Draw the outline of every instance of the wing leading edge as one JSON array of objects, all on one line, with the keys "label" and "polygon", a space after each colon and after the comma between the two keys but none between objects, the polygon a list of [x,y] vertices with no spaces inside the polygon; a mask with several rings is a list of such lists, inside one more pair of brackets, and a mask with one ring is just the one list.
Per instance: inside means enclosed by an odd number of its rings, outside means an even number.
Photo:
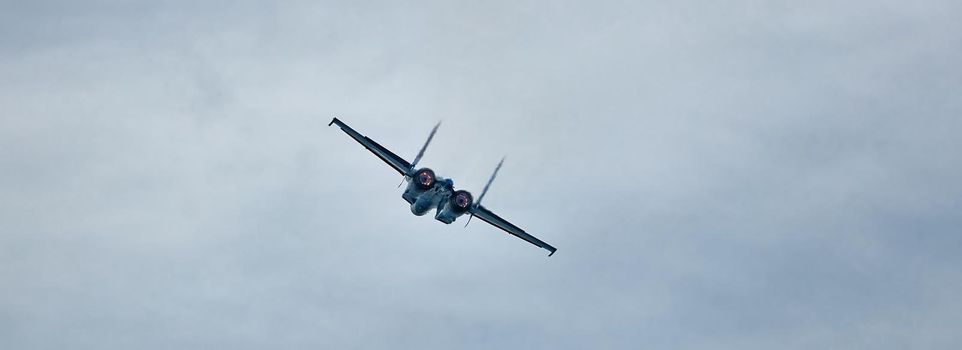
[{"label": "wing leading edge", "polygon": [[336,124],[346,133],[393,168],[402,175],[409,176],[412,171],[412,167],[410,163],[369,138],[357,132],[353,129],[336,118],[334,118],[328,125]]},{"label": "wing leading edge", "polygon": [[477,205],[471,209],[471,213],[475,216],[484,221],[532,244],[549,251],[549,256],[553,255],[557,249],[550,245],[527,233],[523,230],[500,217],[481,205]]}]

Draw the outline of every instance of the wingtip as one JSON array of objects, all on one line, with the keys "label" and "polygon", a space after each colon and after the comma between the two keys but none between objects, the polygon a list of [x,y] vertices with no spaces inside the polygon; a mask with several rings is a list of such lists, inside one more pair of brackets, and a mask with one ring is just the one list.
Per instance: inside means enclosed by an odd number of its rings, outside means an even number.
[{"label": "wingtip", "polygon": [[336,122],[340,122],[335,116],[330,123],[327,125],[330,126]]},{"label": "wingtip", "polygon": [[554,250],[550,250],[550,252],[548,256],[550,257],[558,250],[556,249],[552,249]]}]

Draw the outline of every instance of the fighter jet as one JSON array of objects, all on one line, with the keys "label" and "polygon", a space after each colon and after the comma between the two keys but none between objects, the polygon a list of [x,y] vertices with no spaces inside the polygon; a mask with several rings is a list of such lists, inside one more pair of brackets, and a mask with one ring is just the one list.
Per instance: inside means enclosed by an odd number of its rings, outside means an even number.
[{"label": "fighter jet", "polygon": [[504,231],[550,252],[548,256],[553,255],[556,249],[495,214],[483,206],[481,202],[503,163],[503,158],[499,163],[476,201],[468,191],[455,189],[453,180],[440,177],[431,169],[426,167],[418,168],[416,166],[435,134],[440,124],[435,125],[424,145],[410,164],[405,160],[373,140],[359,133],[335,117],[328,126],[335,124],[351,137],[362,145],[404,177],[401,186],[406,180],[408,184],[401,197],[410,204],[412,213],[420,217],[435,209],[435,219],[446,224],[452,224],[458,217],[469,213],[468,224],[472,217],[476,217]]}]

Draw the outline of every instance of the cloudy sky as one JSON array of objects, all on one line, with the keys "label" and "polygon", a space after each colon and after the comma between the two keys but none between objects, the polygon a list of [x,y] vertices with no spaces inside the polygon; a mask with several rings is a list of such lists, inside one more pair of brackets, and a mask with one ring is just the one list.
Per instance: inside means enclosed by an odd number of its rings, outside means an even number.
[{"label": "cloudy sky", "polygon": [[[0,7],[0,349],[431,348],[956,349],[962,341],[962,184],[962,5],[957,1],[919,1],[447,2],[346,2],[6,1]],[[435,121],[444,121],[422,163],[477,194],[502,155],[508,160],[484,201],[488,207],[559,249],[554,256],[476,220],[466,228],[412,215],[400,195],[398,175],[328,122],[335,116],[411,161]]]}]

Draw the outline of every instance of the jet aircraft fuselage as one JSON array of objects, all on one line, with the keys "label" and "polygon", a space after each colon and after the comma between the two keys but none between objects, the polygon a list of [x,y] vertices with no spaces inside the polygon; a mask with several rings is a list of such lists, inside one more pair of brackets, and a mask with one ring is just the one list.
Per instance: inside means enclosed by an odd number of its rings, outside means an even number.
[{"label": "jet aircraft fuselage", "polygon": [[454,189],[454,181],[436,175],[431,168],[416,168],[426,149],[438,129],[439,124],[434,127],[424,145],[411,163],[408,162],[369,138],[357,132],[336,118],[328,125],[336,124],[346,133],[401,174],[408,184],[401,197],[410,204],[411,212],[420,217],[434,210],[434,219],[447,224],[452,224],[460,215],[469,214],[468,222],[475,216],[509,233],[550,252],[549,256],[556,252],[555,248],[531,235],[495,214],[480,204],[503,163],[503,158],[498,165],[476,201],[469,191]]}]

